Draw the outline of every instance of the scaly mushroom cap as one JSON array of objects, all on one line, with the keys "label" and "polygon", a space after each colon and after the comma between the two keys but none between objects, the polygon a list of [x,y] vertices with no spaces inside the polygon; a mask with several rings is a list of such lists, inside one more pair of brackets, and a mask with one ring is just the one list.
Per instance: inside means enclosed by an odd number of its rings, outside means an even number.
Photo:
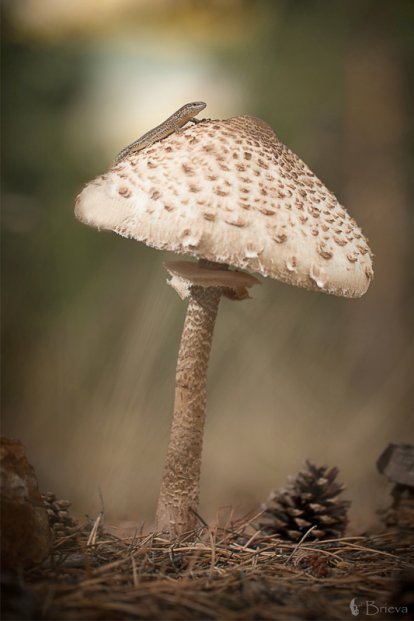
[{"label": "scaly mushroom cap", "polygon": [[292,284],[347,297],[359,297],[365,293],[373,276],[371,254],[365,238],[356,223],[300,158],[280,142],[270,126],[261,120],[250,116],[240,116],[224,120],[207,120],[190,126],[120,161],[106,173],[88,184],[77,197],[75,214],[83,222],[99,229],[108,229],[143,242],[150,246],[245,269]]}]

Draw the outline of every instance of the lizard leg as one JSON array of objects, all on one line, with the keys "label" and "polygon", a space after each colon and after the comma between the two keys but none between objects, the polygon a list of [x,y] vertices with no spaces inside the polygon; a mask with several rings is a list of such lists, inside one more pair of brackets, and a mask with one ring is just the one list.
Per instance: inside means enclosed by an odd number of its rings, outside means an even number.
[{"label": "lizard leg", "polygon": [[196,124],[200,123],[202,121],[206,119],[197,119],[193,117],[194,118],[189,119],[184,125],[180,126],[174,123],[174,132],[176,133],[180,133],[183,128],[190,122]]}]

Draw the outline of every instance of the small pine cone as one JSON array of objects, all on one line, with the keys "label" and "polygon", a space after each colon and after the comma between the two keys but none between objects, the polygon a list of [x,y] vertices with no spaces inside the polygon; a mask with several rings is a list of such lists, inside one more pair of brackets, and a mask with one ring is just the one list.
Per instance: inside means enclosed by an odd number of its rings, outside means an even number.
[{"label": "small pine cone", "polygon": [[408,444],[390,444],[383,452],[377,462],[378,470],[388,478],[394,485],[392,492],[393,502],[390,508],[378,511],[387,527],[395,527],[401,529],[414,529],[414,445]]},{"label": "small pine cone", "polygon": [[283,489],[273,492],[265,504],[257,525],[265,534],[278,534],[282,539],[296,541],[300,540],[310,528],[315,527],[309,535],[310,540],[316,540],[339,537],[343,535],[348,521],[347,512],[350,502],[338,498],[345,488],[335,480],[339,470],[335,467],[329,470],[327,466],[317,467],[306,460],[306,466],[296,477],[289,477],[287,486]]},{"label": "small pine cone", "polygon": [[379,511],[381,518],[387,527],[394,527],[405,530],[405,529],[414,530],[414,488],[399,484],[398,484],[393,487],[392,495],[394,500],[391,506],[387,509]]},{"label": "small pine cone", "polygon": [[66,500],[57,500],[55,494],[48,492],[46,494],[42,494],[42,499],[48,515],[50,529],[55,537],[61,537],[69,535],[76,531],[79,526],[77,521],[73,518],[71,516],[69,512],[70,502]]}]

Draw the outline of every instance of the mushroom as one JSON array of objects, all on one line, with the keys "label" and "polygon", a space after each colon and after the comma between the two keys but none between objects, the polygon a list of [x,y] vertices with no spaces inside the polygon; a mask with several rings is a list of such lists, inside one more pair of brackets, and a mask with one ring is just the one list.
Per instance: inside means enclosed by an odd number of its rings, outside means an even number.
[{"label": "mushroom", "polygon": [[290,284],[340,296],[355,298],[365,293],[373,276],[371,252],[361,230],[333,195],[297,155],[281,143],[270,126],[260,119],[250,116],[240,116],[224,120],[204,120],[120,160],[105,174],[86,185],[76,200],[75,214],[80,221],[95,228],[111,230],[121,235],[141,241],[153,247],[195,257],[199,263],[176,261],[165,264],[171,276],[170,283],[181,296],[189,299],[177,364],[174,415],[157,510],[157,529],[175,536],[194,528],[197,514],[203,431],[206,405],[206,376],[214,326],[220,298],[224,295],[237,301],[249,297],[247,290],[259,281],[251,275],[238,271],[243,269]]}]

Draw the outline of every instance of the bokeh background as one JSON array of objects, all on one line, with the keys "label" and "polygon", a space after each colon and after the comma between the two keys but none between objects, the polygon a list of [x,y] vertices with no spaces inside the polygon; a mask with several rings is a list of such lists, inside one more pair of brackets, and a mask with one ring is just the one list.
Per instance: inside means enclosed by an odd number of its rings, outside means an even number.
[{"label": "bokeh background", "polygon": [[152,524],[173,406],[175,362],[186,305],[167,284],[162,262],[170,256],[110,233],[99,233],[76,222],[73,212],[75,196],[85,183],[109,167],[117,151],[190,100],[207,101],[206,116],[220,118],[247,113],[265,118],[284,142],[297,152],[347,207],[369,239],[375,256],[375,280],[361,300],[336,298],[265,280],[249,302],[221,302],[211,360],[200,513],[208,521],[233,509],[240,513],[258,505],[307,459],[339,467],[352,505],[353,528],[361,529],[375,522],[375,512],[388,496],[388,486],[376,471],[375,461],[388,443],[413,441],[413,240],[412,185],[414,2],[408,1],[358,0],[203,0],[14,0],[3,1],[2,106],[3,199],[2,204],[3,433],[23,440],[42,487],[71,500],[77,513],[94,515],[101,509],[101,489],[107,520]]}]

